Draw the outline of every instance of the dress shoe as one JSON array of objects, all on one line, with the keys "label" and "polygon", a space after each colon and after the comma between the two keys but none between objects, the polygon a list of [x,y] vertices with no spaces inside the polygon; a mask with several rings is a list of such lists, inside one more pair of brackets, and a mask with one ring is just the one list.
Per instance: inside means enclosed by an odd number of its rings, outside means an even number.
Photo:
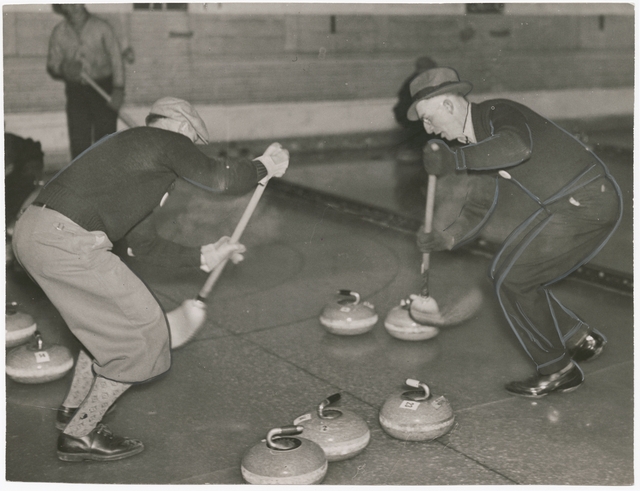
[{"label": "dress shoe", "polygon": [[[64,430],[64,429],[72,418],[78,408],[72,408],[62,405],[58,408],[57,413],[55,427],[59,430]],[[116,404],[115,403],[107,409],[105,416],[111,413],[115,408]]]},{"label": "dress shoe", "polygon": [[514,395],[533,398],[539,398],[554,392],[569,392],[578,388],[584,381],[584,374],[578,365],[572,362],[569,366],[551,375],[544,375],[538,374],[531,378],[524,381],[517,381],[508,383],[505,387],[508,392]]},{"label": "dress shoe", "polygon": [[141,441],[124,437],[115,436],[106,425],[99,423],[88,435],[81,437],[75,437],[62,433],[58,436],[57,451],[57,455],[60,460],[72,462],[73,461],[93,460],[96,461],[112,461],[126,458],[137,454],[143,451],[144,447]]},{"label": "dress shoe", "polygon": [[592,330],[579,345],[569,350],[572,359],[577,362],[593,360],[599,356],[603,350],[607,342],[606,338],[599,333]]}]

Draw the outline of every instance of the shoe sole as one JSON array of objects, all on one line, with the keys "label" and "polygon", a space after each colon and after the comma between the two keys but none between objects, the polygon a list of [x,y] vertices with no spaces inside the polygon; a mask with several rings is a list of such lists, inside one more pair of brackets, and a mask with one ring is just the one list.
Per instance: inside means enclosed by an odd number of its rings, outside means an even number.
[{"label": "shoe sole", "polygon": [[531,399],[539,399],[547,396],[554,393],[566,393],[574,391],[578,389],[582,384],[582,383],[576,386],[564,389],[558,389],[542,394],[531,394],[517,393],[507,390],[508,393],[514,396],[523,397]]},{"label": "shoe sole", "polygon": [[140,453],[144,450],[144,446],[142,444],[141,446],[124,453],[111,456],[107,456],[88,453],[69,453],[57,451],[57,455],[59,460],[67,462],[79,462],[87,460],[92,461],[115,461],[130,457]]}]

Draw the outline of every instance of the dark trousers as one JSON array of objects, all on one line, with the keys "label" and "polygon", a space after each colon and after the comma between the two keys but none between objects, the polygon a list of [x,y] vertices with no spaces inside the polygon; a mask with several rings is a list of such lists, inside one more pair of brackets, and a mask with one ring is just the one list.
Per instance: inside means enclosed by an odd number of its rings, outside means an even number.
[{"label": "dark trousers", "polygon": [[536,365],[539,374],[547,375],[563,369],[570,361],[568,350],[581,342],[592,328],[574,312],[560,302],[550,289],[551,285],[562,279],[593,258],[601,249],[618,226],[622,212],[622,198],[617,184],[609,174],[596,177],[580,188],[573,188],[547,202],[516,229],[504,242],[491,267],[491,272],[497,296],[506,318],[521,344]]},{"label": "dark trousers", "polygon": [[[88,85],[77,83],[67,83],[65,90],[67,102],[66,109],[71,155],[73,160],[85,150],[105,136],[116,132],[117,126],[117,113],[109,107],[104,98]],[[108,78],[96,80],[97,84],[103,88],[110,95],[113,89],[112,78]]]}]

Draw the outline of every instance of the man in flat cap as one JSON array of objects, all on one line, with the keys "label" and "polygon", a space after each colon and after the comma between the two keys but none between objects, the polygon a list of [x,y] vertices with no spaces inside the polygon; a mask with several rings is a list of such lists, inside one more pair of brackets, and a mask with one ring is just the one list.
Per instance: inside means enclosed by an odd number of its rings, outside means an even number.
[{"label": "man in flat cap", "polygon": [[[15,257],[43,290],[83,346],[79,354],[70,388],[58,412],[56,426],[62,430],[58,440],[58,457],[65,461],[97,460],[106,461],[122,459],[142,452],[143,444],[137,440],[116,436],[101,422],[102,417],[120,395],[132,385],[150,381],[166,372],[171,366],[171,329],[164,311],[151,291],[112,251],[112,245],[155,209],[179,177],[214,192],[243,194],[272,177],[281,177],[288,167],[289,153],[278,144],[272,144],[263,155],[254,160],[208,158],[194,143],[209,141],[206,126],[192,105],[177,98],[162,98],[152,106],[146,125],[107,136],[76,159],[46,184],[34,203],[25,211],[16,224],[13,243]],[[166,243],[163,250],[171,249],[173,261],[210,271],[226,258],[239,260],[245,246],[230,243],[227,236],[197,249]]]},{"label": "man in flat cap", "polygon": [[[622,199],[619,187],[606,166],[593,152],[570,134],[552,122],[519,103],[503,99],[489,100],[476,105],[465,98],[472,88],[470,82],[462,81],[452,68],[441,67],[429,70],[418,76],[411,84],[413,102],[408,111],[408,119],[422,121],[425,131],[440,138],[430,140],[424,148],[423,161],[427,174],[438,175],[456,171],[490,178],[493,184],[489,190],[485,185],[473,186],[465,201],[460,216],[444,229],[435,229],[430,233],[418,231],[418,246],[424,252],[454,249],[468,242],[478,234],[495,209],[502,193],[513,193],[521,206],[512,207],[512,213],[520,215],[521,222],[501,245],[492,262],[490,273],[498,300],[507,321],[525,351],[536,365],[536,374],[528,380],[507,383],[506,390],[511,394],[528,397],[541,397],[551,393],[574,391],[584,382],[584,375],[577,362],[596,359],[606,344],[605,337],[560,301],[550,287],[576,270],[599,252],[617,228],[622,214]],[[462,143],[452,149],[443,139]]]}]

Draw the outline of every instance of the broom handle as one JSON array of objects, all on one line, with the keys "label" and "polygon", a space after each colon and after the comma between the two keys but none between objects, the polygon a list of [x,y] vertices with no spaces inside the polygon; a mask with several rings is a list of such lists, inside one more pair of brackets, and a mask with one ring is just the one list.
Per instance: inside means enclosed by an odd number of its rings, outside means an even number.
[{"label": "broom handle", "polygon": [[[238,242],[252,215],[255,210],[260,199],[266,187],[267,181],[263,183],[259,182],[243,214],[228,243],[234,244]],[[229,257],[221,262],[213,269],[199,293],[197,299],[202,301],[208,296],[223,270],[229,259]]]},{"label": "broom handle", "polygon": [[121,120],[131,128],[138,126],[134,120],[129,116],[121,110],[117,110],[111,105],[111,99],[110,95],[105,92],[92,78],[83,71],[81,74],[82,79],[88,84],[105,99],[112,109],[116,110]]},{"label": "broom handle", "polygon": [[[425,225],[424,229],[425,233],[430,233],[432,230],[433,217],[434,213],[435,195],[437,179],[436,175],[429,175],[428,180],[425,215]],[[430,255],[429,253],[423,253],[423,259],[421,268],[421,272],[425,279],[423,287],[423,296],[428,296],[428,274]]]}]

